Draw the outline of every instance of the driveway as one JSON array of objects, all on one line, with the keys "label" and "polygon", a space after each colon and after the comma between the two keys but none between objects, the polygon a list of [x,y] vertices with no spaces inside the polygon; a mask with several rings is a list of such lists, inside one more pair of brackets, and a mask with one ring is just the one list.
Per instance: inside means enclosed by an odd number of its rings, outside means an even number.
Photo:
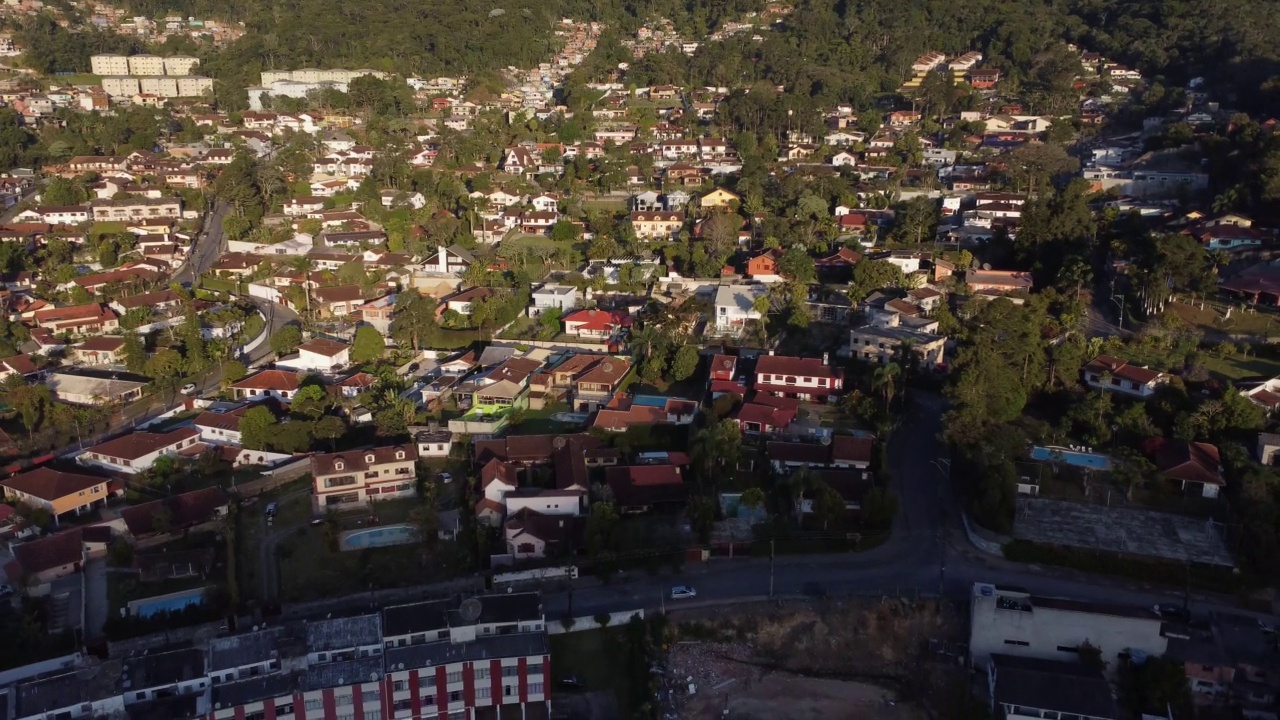
[{"label": "driveway", "polygon": [[91,642],[100,638],[102,631],[109,614],[109,607],[107,583],[107,563],[105,558],[94,558],[87,561],[84,568],[85,633],[87,642]]},{"label": "driveway", "polygon": [[82,577],[78,573],[57,580],[52,583],[51,591],[48,597],[49,609],[48,630],[52,635],[70,629],[81,628],[83,598],[82,591]]}]

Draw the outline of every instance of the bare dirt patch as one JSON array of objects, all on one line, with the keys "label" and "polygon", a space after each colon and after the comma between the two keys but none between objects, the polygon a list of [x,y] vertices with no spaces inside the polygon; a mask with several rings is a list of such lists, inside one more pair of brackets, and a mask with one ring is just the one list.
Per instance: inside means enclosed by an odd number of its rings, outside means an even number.
[{"label": "bare dirt patch", "polygon": [[672,642],[667,659],[666,678],[679,716],[693,720],[720,718],[725,711],[735,720],[804,720],[826,718],[913,720],[929,717],[926,708],[946,708],[955,704],[957,691],[966,696],[964,674],[955,659],[964,624],[957,609],[941,602],[875,601],[774,604],[685,612],[672,617]]}]

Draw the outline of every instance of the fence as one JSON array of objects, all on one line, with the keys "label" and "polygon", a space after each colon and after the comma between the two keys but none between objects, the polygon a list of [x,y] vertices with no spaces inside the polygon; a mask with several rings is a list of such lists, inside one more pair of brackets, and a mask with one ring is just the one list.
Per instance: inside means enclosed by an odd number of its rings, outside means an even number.
[{"label": "fence", "polygon": [[599,352],[609,352],[610,345],[606,343],[563,341],[553,340],[549,341],[541,340],[512,340],[496,338],[490,344],[500,347],[513,347],[524,346],[551,349],[572,349],[591,350]]},{"label": "fence", "polygon": [[233,487],[233,491],[241,497],[253,497],[280,487],[301,477],[310,472],[310,457],[304,457],[263,472],[259,479],[237,484]]}]

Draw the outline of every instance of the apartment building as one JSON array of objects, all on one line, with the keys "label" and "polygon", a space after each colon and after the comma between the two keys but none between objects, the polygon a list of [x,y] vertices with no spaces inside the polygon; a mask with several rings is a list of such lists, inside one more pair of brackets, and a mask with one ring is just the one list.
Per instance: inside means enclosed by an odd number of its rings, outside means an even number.
[{"label": "apartment building", "polygon": [[416,477],[415,464],[418,456],[416,446],[409,444],[317,455],[311,458],[313,481],[313,503],[316,508],[324,510],[358,507],[365,502],[413,496],[416,492],[415,485]]},{"label": "apartment building", "polygon": [[843,390],[843,372],[829,365],[825,356],[821,359],[767,355],[759,358],[757,362],[754,387],[758,393],[801,400],[836,401]]},{"label": "apartment building", "polygon": [[90,56],[91,74],[105,76],[130,75],[129,57],[121,55],[94,55]]},{"label": "apartment building", "polygon": [[93,221],[133,221],[157,218],[181,218],[181,199],[176,197],[163,197],[161,198],[134,198],[114,200],[96,200],[92,201]]}]

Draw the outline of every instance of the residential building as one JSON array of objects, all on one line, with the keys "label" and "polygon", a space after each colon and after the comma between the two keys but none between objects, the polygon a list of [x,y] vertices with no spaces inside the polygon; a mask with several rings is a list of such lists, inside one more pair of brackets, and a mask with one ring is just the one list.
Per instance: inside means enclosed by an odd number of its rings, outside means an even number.
[{"label": "residential building", "polygon": [[655,239],[664,240],[674,238],[683,227],[685,222],[685,214],[681,211],[638,211],[630,213],[630,221],[637,237],[646,240]]},{"label": "residential building", "polygon": [[748,321],[761,321],[762,315],[755,308],[755,301],[768,293],[768,286],[763,284],[752,284],[750,285],[722,285],[717,287],[714,299],[714,307],[715,317],[714,332],[721,335],[741,333]]},{"label": "residential building", "polygon": [[825,357],[821,359],[766,355],[758,358],[753,386],[757,393],[808,401],[812,400],[834,402],[843,391],[843,371],[830,366]]},{"label": "residential building", "polygon": [[1045,718],[1073,718],[1079,720],[1118,720],[1122,717],[1110,686],[1099,669],[1079,661],[1054,660],[997,653],[992,655],[986,669],[992,717],[1002,717],[1006,720],[1041,720]]},{"label": "residential building", "polygon": [[1115,392],[1142,399],[1147,399],[1153,396],[1161,385],[1166,384],[1170,376],[1139,365],[1132,364],[1125,360],[1101,354],[1085,365],[1082,371],[1085,383],[1091,387]]},{"label": "residential building", "polygon": [[609,487],[616,506],[621,513],[631,514],[665,510],[676,510],[683,506],[687,499],[687,491],[680,467],[669,464],[643,465],[610,467],[605,470],[605,484]]},{"label": "residential building", "polygon": [[603,406],[607,405],[622,381],[631,369],[631,363],[624,358],[606,357],[596,362],[586,371],[575,377],[573,383],[573,394],[571,403],[576,412],[593,412]]},{"label": "residential building", "polygon": [[452,449],[453,433],[448,430],[429,427],[411,426],[407,429],[417,445],[419,458],[444,458],[450,456]]},{"label": "residential building", "polygon": [[163,433],[154,433],[140,430],[87,448],[77,457],[77,461],[84,465],[101,467],[129,474],[135,474],[148,470],[160,458],[166,456],[188,455],[199,446],[199,431],[191,427],[182,427]]},{"label": "residential building", "polygon": [[971,269],[965,271],[965,284],[969,286],[971,291],[979,293],[1007,293],[1021,291],[1029,291],[1032,287],[1032,279],[1030,273],[1018,271],[975,270]]},{"label": "residential building", "polygon": [[72,404],[89,405],[124,404],[140,398],[144,387],[150,384],[149,380],[121,373],[84,370],[66,370],[49,372],[44,380],[59,400]]},{"label": "residential building", "polygon": [[97,222],[112,221],[134,221],[153,218],[181,218],[181,199],[174,197],[161,197],[161,198],[97,199],[92,202],[93,221]]},{"label": "residential building", "polygon": [[1149,439],[1142,449],[1153,461],[1163,480],[1185,493],[1204,498],[1217,498],[1226,484],[1218,448],[1212,444],[1161,437]]},{"label": "residential building", "polygon": [[282,361],[278,362],[277,366],[286,366],[304,372],[330,373],[346,367],[351,364],[350,352],[351,346],[345,343],[324,338],[313,338],[299,345],[297,360]]},{"label": "residential building", "polygon": [[125,340],[120,337],[100,336],[91,338],[72,347],[71,357],[75,362],[85,365],[105,365],[116,364],[124,362],[124,354]]},{"label": "residential building", "polygon": [[341,286],[315,288],[311,293],[315,309],[324,317],[344,317],[354,312],[365,302],[361,288],[357,285],[343,285]]},{"label": "residential building", "polygon": [[555,308],[566,314],[576,308],[579,302],[579,292],[576,287],[551,283],[547,283],[532,291],[529,312],[529,317],[537,317],[545,310]]},{"label": "residential building", "polygon": [[869,437],[842,435],[829,436],[830,442],[805,442],[776,440],[767,442],[765,447],[767,456],[776,471],[780,473],[788,473],[803,467],[848,470],[869,470],[874,448],[874,440]]},{"label": "residential building", "polygon": [[917,358],[921,368],[931,370],[944,364],[946,337],[908,326],[898,325],[896,319],[889,325],[867,325],[850,330],[850,356],[872,363],[885,364],[892,362],[902,362],[904,352],[910,352]]},{"label": "residential building", "polygon": [[108,496],[110,479],[78,472],[71,472],[45,467],[41,467],[15,475],[0,483],[6,499],[46,510],[55,520],[70,513],[78,515],[105,504]]},{"label": "residential building", "polygon": [[85,560],[82,529],[76,528],[16,544],[12,548],[13,560],[4,567],[9,582],[25,585],[29,595],[48,594],[48,583],[80,571]]},{"label": "residential building", "polygon": [[1061,661],[1069,650],[1088,646],[1097,650],[1109,673],[1116,674],[1121,653],[1140,652],[1153,657],[1164,655],[1168,642],[1162,631],[1163,620],[1151,608],[1114,605],[1032,595],[1022,590],[1001,587],[986,583],[975,583],[971,597],[969,653],[971,665],[976,668],[986,667],[997,654]]},{"label": "residential building", "polygon": [[33,362],[29,355],[23,354],[0,359],[0,381],[15,375],[26,377],[37,374],[39,370]]},{"label": "residential building", "polygon": [[[215,521],[227,514],[230,500],[226,492],[217,487],[209,487],[123,508],[120,515],[130,536],[137,539],[157,534],[179,532]],[[167,516],[167,522],[162,525],[156,523],[157,514]]]},{"label": "residential building", "polygon": [[82,305],[67,306],[35,311],[33,320],[39,328],[46,328],[55,333],[70,333],[74,335],[91,335],[112,331],[118,329],[118,319],[116,314],[109,308],[96,302]]},{"label": "residential building", "polygon": [[269,397],[285,400],[292,398],[301,386],[301,376],[295,372],[281,370],[267,369],[245,378],[229,386],[236,399],[247,399]]},{"label": "residential building", "polygon": [[615,312],[593,309],[585,309],[571,313],[562,319],[563,327],[566,334],[575,336],[580,338],[606,341],[613,337],[618,330],[630,324],[630,316],[620,311]]},{"label": "residential building", "polygon": [[730,209],[741,203],[741,197],[735,193],[724,188],[716,188],[699,198],[699,207],[706,209],[714,208],[717,209]]},{"label": "residential building", "polygon": [[415,492],[417,450],[415,445],[397,445],[338,453],[314,455],[311,460],[313,480],[313,505],[320,510],[360,507],[365,502],[413,496]]}]

